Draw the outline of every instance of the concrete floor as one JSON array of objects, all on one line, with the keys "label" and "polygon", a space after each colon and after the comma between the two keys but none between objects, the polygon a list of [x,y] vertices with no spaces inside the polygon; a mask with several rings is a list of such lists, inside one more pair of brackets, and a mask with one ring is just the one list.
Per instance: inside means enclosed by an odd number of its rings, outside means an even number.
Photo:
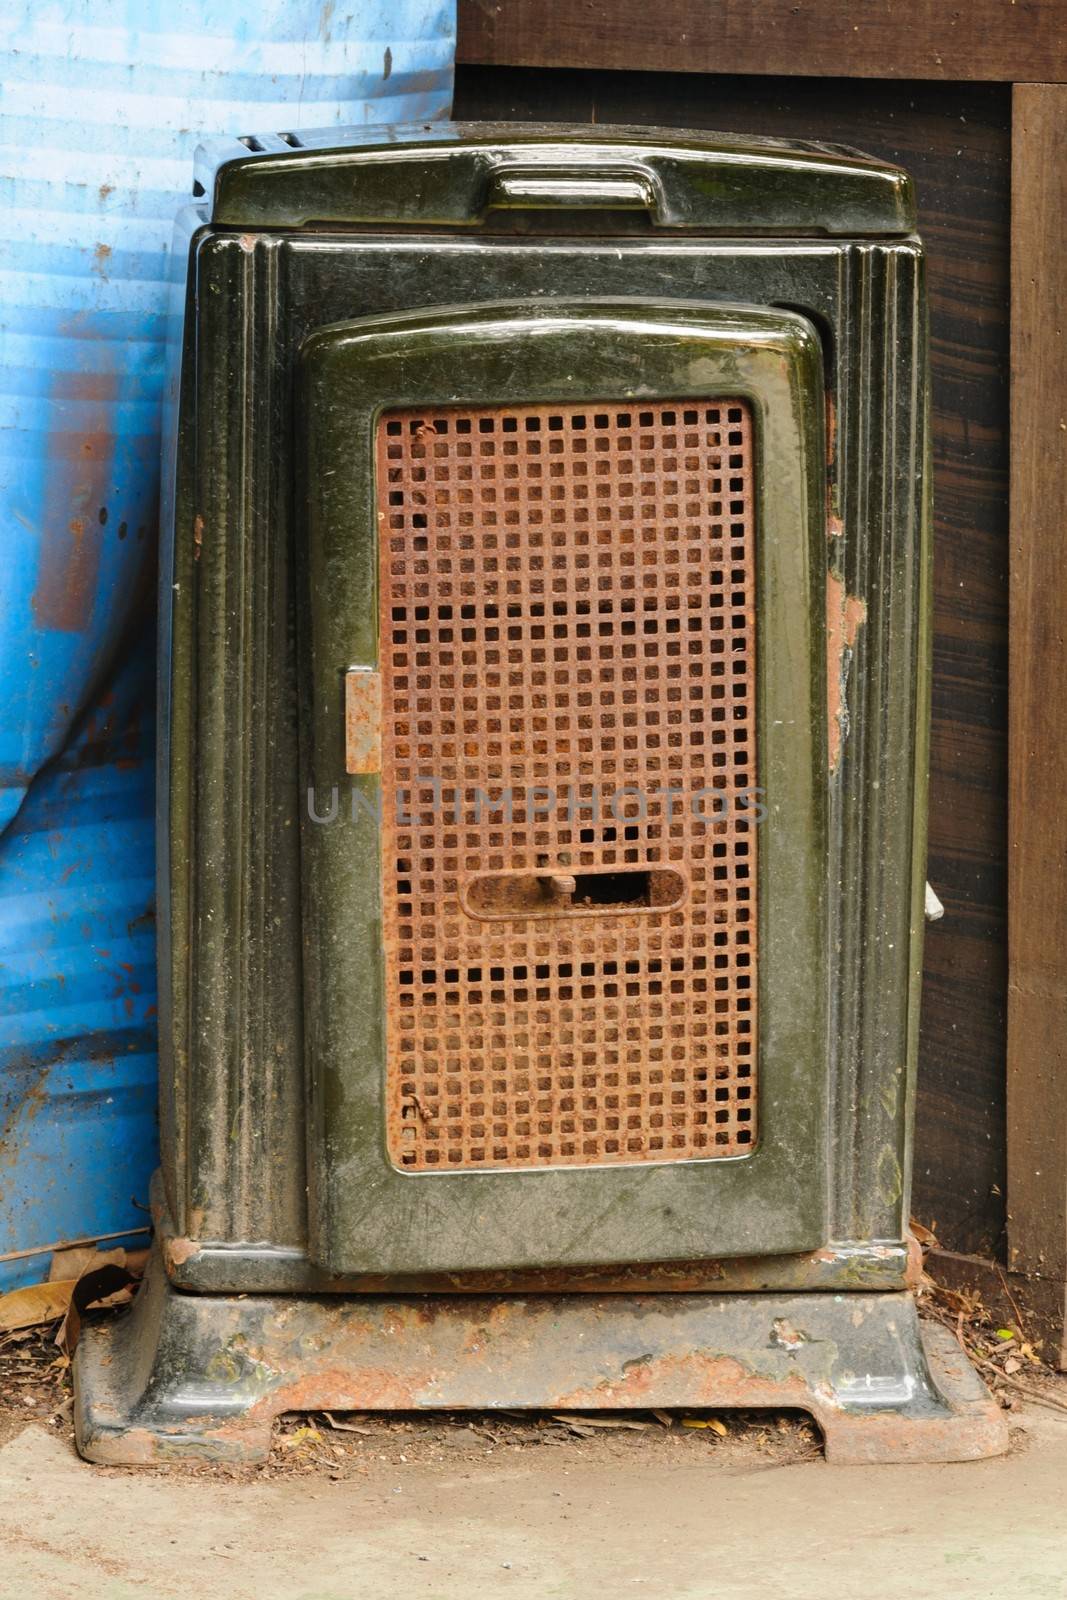
[{"label": "concrete floor", "polygon": [[374,1462],[361,1478],[287,1477],[246,1481],[168,1476],[88,1467],[78,1461],[67,1441],[33,1424],[0,1450],[0,1597],[11,1600],[145,1600],[173,1596],[196,1600],[418,1600],[422,1597],[567,1597],[639,1595],[777,1600],[925,1600],[932,1596],[1025,1600],[1067,1597],[1067,1417],[1033,1407],[1022,1414],[1017,1448],[1006,1458],[956,1467],[832,1468],[819,1459],[786,1464],[717,1464],[713,1453],[679,1451],[679,1462],[643,1462],[639,1442],[610,1459],[578,1460],[565,1450],[528,1450],[490,1461]]}]

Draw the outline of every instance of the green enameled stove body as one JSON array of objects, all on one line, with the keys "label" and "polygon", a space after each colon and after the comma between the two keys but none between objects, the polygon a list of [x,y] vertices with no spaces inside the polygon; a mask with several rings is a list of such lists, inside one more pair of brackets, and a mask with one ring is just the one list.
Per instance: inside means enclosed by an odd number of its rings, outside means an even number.
[{"label": "green enameled stove body", "polygon": [[660,130],[442,125],[401,130],[266,136],[204,151],[176,247],[189,276],[177,309],[161,560],[160,950],[163,1163],[155,1194],[157,1246],[146,1286],[127,1320],[91,1334],[79,1355],[79,1442],[101,1461],[263,1452],[278,1411],[308,1407],[798,1405],[812,1410],[839,1457],[973,1456],[1003,1447],[1003,1428],[970,1372],[916,1322],[907,1210],[923,896],[928,649],[928,444],[923,263],[906,175],[843,149]]}]

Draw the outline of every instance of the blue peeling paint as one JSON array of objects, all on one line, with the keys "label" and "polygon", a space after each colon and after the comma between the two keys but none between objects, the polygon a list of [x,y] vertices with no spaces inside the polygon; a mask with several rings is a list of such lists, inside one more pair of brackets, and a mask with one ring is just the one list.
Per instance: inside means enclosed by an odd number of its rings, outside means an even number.
[{"label": "blue peeling paint", "polygon": [[192,152],[203,135],[446,116],[450,105],[455,31],[454,0],[364,0],[341,9],[330,0],[262,0],[243,18],[229,0],[22,0],[6,13],[6,45],[0,49],[0,523],[4,580],[0,588],[0,832],[14,815],[36,770],[58,751],[97,684],[150,565],[157,496],[158,425],[168,248],[174,212],[189,191]]}]

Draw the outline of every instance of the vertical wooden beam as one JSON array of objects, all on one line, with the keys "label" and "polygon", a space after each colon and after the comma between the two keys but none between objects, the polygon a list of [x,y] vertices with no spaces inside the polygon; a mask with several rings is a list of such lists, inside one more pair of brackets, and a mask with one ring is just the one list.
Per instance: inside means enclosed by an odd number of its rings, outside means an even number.
[{"label": "vertical wooden beam", "polygon": [[1010,606],[1008,1123],[1008,1265],[1041,1285],[1047,1352],[1067,1364],[1064,1316],[1067,1279],[1067,84],[1018,83],[1013,90],[1011,356],[1012,360]]}]

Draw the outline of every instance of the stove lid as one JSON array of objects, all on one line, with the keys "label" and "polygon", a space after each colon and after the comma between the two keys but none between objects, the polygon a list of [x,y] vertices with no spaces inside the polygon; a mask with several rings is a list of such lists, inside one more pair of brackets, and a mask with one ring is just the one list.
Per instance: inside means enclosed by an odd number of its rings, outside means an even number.
[{"label": "stove lid", "polygon": [[842,146],[686,130],[622,127],[444,122],[418,125],[272,133],[208,143],[197,151],[194,193],[209,198],[214,222],[253,230],[321,225],[497,228],[516,212],[602,213],[603,231],[632,231],[633,222],[649,228],[707,235],[848,237],[908,235],[916,224],[912,181],[902,170]]}]

